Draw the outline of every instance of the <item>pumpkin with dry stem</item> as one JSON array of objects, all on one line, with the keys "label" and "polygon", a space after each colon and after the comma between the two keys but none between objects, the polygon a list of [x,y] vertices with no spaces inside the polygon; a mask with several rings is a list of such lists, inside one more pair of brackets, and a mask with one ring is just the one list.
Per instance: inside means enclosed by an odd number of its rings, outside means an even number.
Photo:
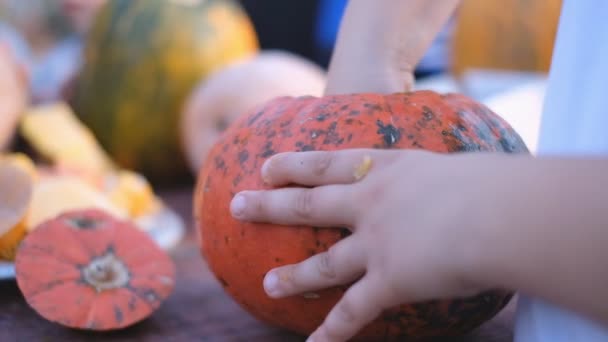
[{"label": "pumpkin with dry stem", "polygon": [[17,283],[27,302],[36,312],[46,319],[68,327],[92,330],[112,330],[127,327],[144,319],[154,312],[174,289],[175,271],[172,261],[147,234],[141,231],[128,221],[119,220],[100,210],[92,209],[67,212],[43,223],[24,240],[18,251],[15,263]]}]

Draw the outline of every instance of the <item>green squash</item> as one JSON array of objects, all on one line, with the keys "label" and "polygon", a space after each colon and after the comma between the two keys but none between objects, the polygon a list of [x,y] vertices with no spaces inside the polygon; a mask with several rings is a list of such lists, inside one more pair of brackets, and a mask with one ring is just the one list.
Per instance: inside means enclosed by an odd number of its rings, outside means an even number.
[{"label": "green squash", "polygon": [[252,23],[236,0],[114,0],[108,2],[98,14],[86,42],[83,65],[76,79],[70,103],[78,116],[89,128],[119,166],[143,173],[151,182],[160,185],[172,185],[188,181],[192,178],[186,163],[179,135],[179,122],[184,103],[192,90],[211,73],[233,62],[257,52],[259,48],[257,37]]}]

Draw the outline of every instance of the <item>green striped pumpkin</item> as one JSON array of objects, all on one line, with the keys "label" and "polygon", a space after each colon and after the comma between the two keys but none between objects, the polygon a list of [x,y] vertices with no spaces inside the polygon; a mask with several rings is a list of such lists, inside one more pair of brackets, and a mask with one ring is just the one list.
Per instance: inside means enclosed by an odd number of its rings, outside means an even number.
[{"label": "green striped pumpkin", "polygon": [[75,82],[71,103],[77,115],[93,132],[102,145],[120,166],[141,172],[156,185],[180,184],[192,178],[185,161],[179,136],[179,120],[185,100],[194,87],[212,72],[232,62],[258,52],[258,41],[253,27],[247,15],[236,1],[230,0],[111,0],[101,9],[89,34],[85,48],[83,66]]}]

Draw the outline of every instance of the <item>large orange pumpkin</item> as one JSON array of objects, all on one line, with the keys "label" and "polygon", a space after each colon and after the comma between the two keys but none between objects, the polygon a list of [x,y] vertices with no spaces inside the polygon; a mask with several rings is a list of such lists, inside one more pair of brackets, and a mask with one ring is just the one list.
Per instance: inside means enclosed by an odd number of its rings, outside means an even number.
[{"label": "large orange pumpkin", "polygon": [[[442,153],[489,151],[500,153],[528,153],[527,148],[518,134],[503,120],[484,106],[464,96],[455,94],[442,95],[429,91],[385,95],[375,94],[338,95],[322,97],[279,97],[236,121],[213,147],[199,175],[195,198],[195,214],[202,251],[211,269],[225,289],[236,301],[255,316],[269,323],[303,334],[309,334],[319,325],[344,292],[344,286],[318,292],[318,297],[293,296],[285,299],[270,299],[263,291],[262,280],[266,272],[277,266],[298,262],[325,250],[347,234],[346,230],[303,227],[289,227],[239,222],[231,217],[228,206],[232,198],[240,190],[266,188],[258,172],[264,161],[275,153],[286,151],[331,150],[351,148],[424,149]],[[492,317],[504,307],[511,297],[509,292],[495,290],[467,299],[447,300],[399,306],[387,311],[357,336],[377,339],[446,336],[466,333]]]}]

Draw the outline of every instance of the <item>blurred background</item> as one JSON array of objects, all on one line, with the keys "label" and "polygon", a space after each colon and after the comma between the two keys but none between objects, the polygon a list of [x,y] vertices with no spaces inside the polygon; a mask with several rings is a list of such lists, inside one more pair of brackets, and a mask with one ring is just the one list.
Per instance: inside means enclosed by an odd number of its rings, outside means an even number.
[{"label": "blurred background", "polygon": [[[241,331],[241,325],[220,329],[214,323],[232,319],[231,302],[215,292],[200,296],[210,287],[196,276],[203,266],[196,246],[193,200],[197,174],[218,137],[239,117],[277,96],[323,95],[327,69],[347,0],[0,0],[0,163],[14,163],[28,172],[34,183],[25,225],[30,232],[41,222],[71,209],[94,207],[132,220],[165,249],[184,248],[175,255],[182,272],[173,306],[158,322],[191,322],[193,332],[209,321],[212,331]],[[463,0],[415,69],[415,89],[463,93],[493,109],[516,129],[534,154],[548,71],[561,7],[561,0]],[[21,330],[44,331],[44,325],[30,314],[24,301],[9,303],[6,296],[18,298],[16,290],[3,292],[10,323],[23,323]],[[0,261],[0,280],[14,277],[13,264]],[[165,330],[152,324],[131,332],[151,331],[156,334],[176,329],[172,323]],[[205,305],[223,304],[222,309],[200,310],[201,297]],[[221,315],[202,320],[208,313]],[[11,249],[23,238],[13,239]],[[499,322],[500,329],[511,325]]]},{"label": "blurred background", "polygon": [[[237,117],[257,104],[279,95],[321,95],[339,25],[347,0],[224,0],[0,0],[0,65],[3,73],[0,96],[6,97],[0,112],[0,138],[7,140],[3,146],[20,147],[20,136],[10,133],[22,111],[49,103],[67,103],[74,116],[98,139],[100,144],[119,165],[141,172],[155,183],[191,182],[215,138]],[[515,127],[534,151],[547,71],[549,67],[561,2],[557,0],[534,1],[465,0],[438,36],[416,69],[416,89],[461,92],[487,104]],[[183,160],[175,161],[176,152]]]}]

